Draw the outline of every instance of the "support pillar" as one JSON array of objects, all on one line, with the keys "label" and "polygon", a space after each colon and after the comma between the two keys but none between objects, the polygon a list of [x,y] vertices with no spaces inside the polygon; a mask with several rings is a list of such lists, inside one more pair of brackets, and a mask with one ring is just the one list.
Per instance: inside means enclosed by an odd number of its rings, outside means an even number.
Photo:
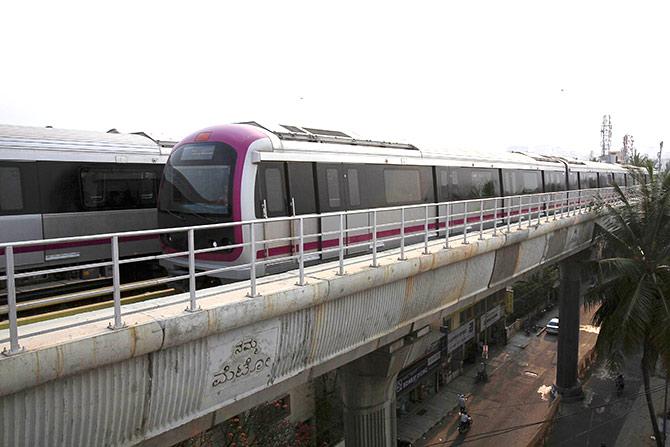
[{"label": "support pillar", "polygon": [[559,320],[559,328],[557,352],[557,363],[556,386],[564,401],[578,400],[583,398],[583,393],[578,377],[578,361],[581,291],[581,279],[584,260],[588,259],[583,252],[561,261],[560,266]]},{"label": "support pillar", "polygon": [[[408,352],[401,342],[373,352],[342,367],[340,371],[343,407],[343,415],[345,443],[347,447],[395,447],[397,442],[396,397],[395,393],[397,376],[403,365]],[[394,350],[394,346],[399,345],[400,349]]]}]

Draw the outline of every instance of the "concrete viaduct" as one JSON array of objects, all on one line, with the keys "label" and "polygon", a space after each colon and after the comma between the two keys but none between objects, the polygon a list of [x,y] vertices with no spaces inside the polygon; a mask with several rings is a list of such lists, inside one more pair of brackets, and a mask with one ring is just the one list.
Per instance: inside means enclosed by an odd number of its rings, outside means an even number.
[{"label": "concrete viaduct", "polygon": [[[260,296],[249,298],[243,282],[198,291],[199,312],[184,312],[188,296],[177,295],[123,307],[125,327],[111,332],[107,327],[112,315],[109,309],[21,327],[23,353],[0,357],[0,444],[10,446],[91,446],[164,445],[194,435],[328,371],[341,367],[346,446],[395,446],[395,379],[399,370],[417,358],[414,347],[442,316],[463,308],[503,288],[540,266],[563,261],[591,247],[595,214],[575,213],[556,219],[542,218],[540,224],[512,228],[510,232],[486,230],[482,239],[473,236],[466,245],[455,236],[446,250],[443,241],[432,241],[426,254],[423,245],[406,247],[406,260],[398,260],[397,251],[384,252],[375,268],[366,255],[347,264],[345,275],[339,276],[334,265],[323,264],[306,269],[307,285],[297,287],[294,275],[281,274],[258,286]],[[578,329],[579,271],[573,262],[562,262],[561,332],[557,384],[565,393],[579,393],[576,362]],[[7,343],[6,329],[0,336]]]}]

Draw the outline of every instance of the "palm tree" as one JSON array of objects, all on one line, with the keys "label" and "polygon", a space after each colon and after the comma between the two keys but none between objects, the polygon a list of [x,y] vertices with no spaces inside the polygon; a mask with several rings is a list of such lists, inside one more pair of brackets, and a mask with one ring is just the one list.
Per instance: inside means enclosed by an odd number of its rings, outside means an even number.
[{"label": "palm tree", "polygon": [[642,167],[648,169],[654,165],[653,161],[649,159],[647,155],[643,155],[634,149],[631,157],[628,163],[634,166]]},{"label": "palm tree", "polygon": [[648,167],[649,179],[631,172],[640,181],[639,189],[633,197],[625,195],[619,187],[615,185],[620,201],[618,205],[602,205],[600,209],[602,216],[598,224],[600,234],[605,242],[605,258],[596,262],[598,283],[586,295],[585,305],[598,307],[593,319],[594,325],[601,326],[596,348],[613,365],[620,366],[625,358],[642,353],[640,364],[647,404],[654,434],[658,447],[663,445],[662,435],[659,430],[650,389],[650,375],[660,357],[667,371],[670,361],[670,174],[656,174]]}]

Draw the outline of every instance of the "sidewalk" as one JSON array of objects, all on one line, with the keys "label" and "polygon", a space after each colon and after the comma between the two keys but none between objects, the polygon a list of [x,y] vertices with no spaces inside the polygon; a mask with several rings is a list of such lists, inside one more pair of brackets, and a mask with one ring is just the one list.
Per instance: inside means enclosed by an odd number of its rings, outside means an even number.
[{"label": "sidewalk", "polygon": [[[653,433],[649,417],[649,413],[644,393],[644,389],[641,385],[638,389],[633,390],[638,396],[632,406],[628,411],[624,420],[622,427],[616,440],[615,447],[640,446],[656,446],[655,442],[651,437]],[[663,406],[664,392],[652,392],[655,409],[657,413],[663,411]],[[660,390],[664,388],[665,383],[664,379],[653,375],[650,379],[650,389],[655,390]],[[658,417],[659,429],[663,430],[663,419]],[[670,419],[667,427],[670,432]],[[669,445],[670,443],[666,441],[665,445]]]},{"label": "sidewalk", "polygon": [[[411,413],[398,419],[398,438],[413,441],[417,447],[454,440],[456,445],[465,440],[474,445],[529,445],[544,425],[537,425],[498,434],[475,441],[477,437],[484,436],[493,431],[544,420],[552,417],[555,407],[549,395],[550,386],[555,380],[556,348],[557,338],[541,331],[539,335],[533,334],[527,336],[522,332],[515,334],[506,345],[491,351],[487,369],[489,380],[486,384],[475,384],[477,365],[470,365],[464,369],[463,374],[446,385],[440,392],[416,407]],[[457,427],[458,410],[457,397],[460,392],[468,397],[467,408],[473,419],[473,426],[467,434],[458,436]],[[581,330],[579,360],[584,358],[595,342],[595,334]],[[558,310],[554,310],[538,323],[546,323]],[[589,316],[582,311],[581,322],[587,321]]]}]

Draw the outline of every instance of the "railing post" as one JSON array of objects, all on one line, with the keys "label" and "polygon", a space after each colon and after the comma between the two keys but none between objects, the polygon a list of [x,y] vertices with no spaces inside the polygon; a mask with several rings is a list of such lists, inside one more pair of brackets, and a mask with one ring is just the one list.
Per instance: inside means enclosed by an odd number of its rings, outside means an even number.
[{"label": "railing post", "polygon": [[532,196],[528,196],[528,219],[528,228],[530,228],[532,223]]},{"label": "railing post", "polygon": [[519,196],[519,204],[518,219],[519,217],[518,226],[519,231],[522,227],[522,213],[523,197],[521,196]]},{"label": "railing post", "polygon": [[494,226],[493,237],[496,237],[497,235],[497,216],[498,218],[497,209],[497,198],[494,198],[494,220],[493,218]]},{"label": "railing post", "polygon": [[[507,208],[506,212],[507,216],[507,233],[509,234],[511,231],[511,208],[512,206],[511,199],[507,199]],[[504,198],[503,200],[503,208],[504,206]]]},{"label": "railing post", "polygon": [[372,263],[371,267],[378,267],[377,260],[377,212],[375,209],[372,213]]},{"label": "railing post", "polygon": [[552,192],[548,197],[550,198],[544,200],[546,200],[546,218],[545,222],[547,223],[549,222],[550,214],[550,206],[552,206],[552,199],[554,196]]},{"label": "railing post", "polygon": [[463,224],[463,244],[468,244],[467,239],[467,229],[468,209],[468,202],[464,202]]},{"label": "railing post", "polygon": [[484,202],[482,198],[480,201],[480,214],[479,218],[480,222],[479,236],[479,240],[483,240],[483,214]]},{"label": "railing post", "polygon": [[23,351],[25,349],[19,345],[18,336],[17,310],[16,303],[16,294],[14,272],[15,271],[13,246],[9,246],[5,248],[7,297],[9,326],[10,344],[10,350],[3,349],[2,353],[7,356],[15,355]]},{"label": "railing post", "polygon": [[344,276],[344,214],[340,212],[339,219],[339,270],[337,274],[340,276]]},{"label": "railing post", "polygon": [[256,271],[256,259],[257,255],[256,250],[256,244],[255,227],[254,223],[249,223],[249,237],[251,254],[250,259],[250,291],[247,296],[252,298],[258,296],[257,290]]},{"label": "railing post", "polygon": [[424,230],[424,254],[429,254],[428,245],[428,205],[426,205],[425,208]]},{"label": "railing post", "polygon": [[401,216],[400,239],[400,255],[399,260],[406,260],[405,253],[405,207],[401,207]]},{"label": "railing post", "polygon": [[447,249],[449,248],[449,236],[450,228],[449,224],[450,214],[450,205],[448,202],[446,205],[445,230],[445,243],[444,248]]},{"label": "railing post", "polygon": [[113,281],[113,290],[114,312],[114,323],[109,324],[109,329],[115,330],[123,328],[126,325],[122,322],[121,315],[120,284],[119,254],[118,236],[112,236],[112,259]]},{"label": "railing post", "polygon": [[186,309],[186,311],[191,312],[195,312],[199,310],[196,301],[196,288],[195,265],[195,250],[194,233],[194,229],[189,229],[187,234],[188,238],[189,274],[189,299],[190,297],[189,305]]},{"label": "railing post", "polygon": [[553,196],[552,204],[553,208],[553,219],[554,221],[557,220],[557,216],[556,218],[557,212],[557,204],[556,193],[554,193]]},{"label": "railing post", "polygon": [[297,285],[303,286],[305,285],[304,270],[304,220],[301,216],[299,219],[299,281]]}]

